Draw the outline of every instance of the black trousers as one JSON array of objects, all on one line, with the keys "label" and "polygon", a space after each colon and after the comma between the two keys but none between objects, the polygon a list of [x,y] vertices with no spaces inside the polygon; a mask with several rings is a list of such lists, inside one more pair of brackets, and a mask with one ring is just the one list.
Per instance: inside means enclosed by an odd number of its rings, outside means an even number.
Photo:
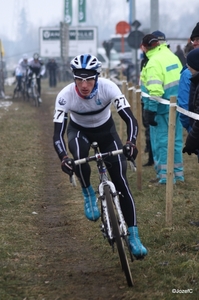
[{"label": "black trousers", "polygon": [[[89,155],[90,146],[94,141],[98,143],[101,152],[107,152],[119,149],[121,149],[123,145],[116,130],[115,125],[111,117],[105,124],[96,128],[88,128],[82,127],[70,120],[67,130],[68,142],[68,146],[71,153],[74,159],[79,159],[85,157]],[[126,222],[128,227],[136,225],[136,216],[135,205],[133,197],[131,192],[129,186],[126,176],[127,168],[127,163],[125,155],[117,155],[110,157],[106,158],[105,163],[109,174],[111,179],[115,186],[117,191],[121,193],[119,196],[121,208]],[[91,169],[89,163],[87,163],[77,166],[76,165],[75,173],[82,187],[88,187],[90,184]]]}]

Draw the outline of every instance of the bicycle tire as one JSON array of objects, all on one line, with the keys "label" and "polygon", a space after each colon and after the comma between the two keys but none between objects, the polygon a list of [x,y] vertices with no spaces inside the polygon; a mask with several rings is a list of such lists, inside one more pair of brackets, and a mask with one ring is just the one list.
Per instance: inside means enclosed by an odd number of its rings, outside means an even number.
[{"label": "bicycle tire", "polygon": [[26,101],[26,96],[27,94],[26,93],[25,84],[22,80],[22,90],[21,94],[22,92],[23,101]]},{"label": "bicycle tire", "polygon": [[35,99],[35,106],[38,107],[40,106],[39,100],[39,96],[36,96]]},{"label": "bicycle tire", "polygon": [[36,107],[38,107],[38,102],[36,90],[36,87],[33,85],[31,89],[32,89],[32,93],[33,105]]},{"label": "bicycle tire", "polygon": [[129,264],[125,250],[124,246],[123,239],[121,236],[119,227],[118,220],[116,216],[113,201],[112,196],[110,192],[110,189],[108,185],[105,185],[104,189],[105,193],[105,199],[106,197],[108,211],[112,227],[114,236],[116,243],[120,260],[122,268],[125,274],[128,286],[131,287],[134,285],[132,276]]},{"label": "bicycle tire", "polygon": [[18,95],[18,89],[17,91],[18,87],[18,84],[17,84],[14,89],[13,94],[12,100],[13,99],[19,98]]}]

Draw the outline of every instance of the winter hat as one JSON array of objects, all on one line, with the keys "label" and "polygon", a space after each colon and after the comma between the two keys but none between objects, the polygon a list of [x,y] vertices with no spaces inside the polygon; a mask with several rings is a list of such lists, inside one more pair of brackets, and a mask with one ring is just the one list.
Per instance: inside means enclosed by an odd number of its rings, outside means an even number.
[{"label": "winter hat", "polygon": [[199,22],[198,22],[192,32],[190,39],[193,41],[193,40],[195,37],[199,37]]},{"label": "winter hat", "polygon": [[160,31],[157,30],[157,31],[152,32],[153,35],[158,38],[159,41],[166,41],[166,37],[164,33]]},{"label": "winter hat", "polygon": [[158,44],[159,46],[159,42],[157,37],[156,37],[152,34],[148,34],[144,36],[141,44],[142,45],[146,47],[150,47],[153,48],[157,46]]},{"label": "winter hat", "polygon": [[187,62],[188,66],[189,66],[193,69],[197,71],[199,71],[199,48],[197,48],[195,49],[190,51],[187,56]]}]

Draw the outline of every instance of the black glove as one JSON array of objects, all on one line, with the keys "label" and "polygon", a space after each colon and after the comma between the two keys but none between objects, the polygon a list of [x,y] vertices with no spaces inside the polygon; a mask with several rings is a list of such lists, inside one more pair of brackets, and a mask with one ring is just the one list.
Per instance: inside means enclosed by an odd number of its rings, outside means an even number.
[{"label": "black glove", "polygon": [[196,150],[192,149],[191,149],[186,146],[185,146],[182,151],[184,153],[188,153],[186,154],[191,155],[193,153],[197,155],[198,155],[198,150],[194,149]]},{"label": "black glove", "polygon": [[130,160],[132,157],[135,160],[137,156],[138,152],[138,150],[136,146],[136,145],[129,141],[127,141],[125,145],[123,147],[123,154]]},{"label": "black glove", "polygon": [[152,126],[157,126],[158,124],[155,120],[155,115],[156,117],[157,113],[149,110],[147,111],[148,117],[148,124]]},{"label": "black glove", "polygon": [[66,173],[70,176],[74,175],[73,174],[74,160],[65,156],[62,160],[61,165],[62,171]]}]

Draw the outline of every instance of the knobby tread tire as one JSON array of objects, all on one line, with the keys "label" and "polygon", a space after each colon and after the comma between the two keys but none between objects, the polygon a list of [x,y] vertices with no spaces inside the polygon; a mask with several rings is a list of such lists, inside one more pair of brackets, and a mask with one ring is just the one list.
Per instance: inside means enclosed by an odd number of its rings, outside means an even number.
[{"label": "knobby tread tire", "polygon": [[114,236],[116,241],[118,252],[119,255],[122,268],[125,274],[128,286],[132,287],[133,285],[133,281],[131,272],[130,268],[126,254],[124,246],[122,236],[121,238],[120,231],[118,221],[115,213],[113,201],[112,196],[110,192],[110,189],[108,185],[104,186],[106,200],[107,202],[107,206],[111,223],[113,231]]}]

